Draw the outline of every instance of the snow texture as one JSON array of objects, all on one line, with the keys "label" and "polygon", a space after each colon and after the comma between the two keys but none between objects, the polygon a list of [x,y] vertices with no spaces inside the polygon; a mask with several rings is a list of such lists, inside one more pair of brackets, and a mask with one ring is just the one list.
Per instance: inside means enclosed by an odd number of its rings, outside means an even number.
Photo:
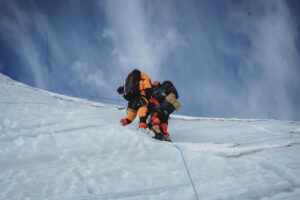
[{"label": "snow texture", "polygon": [[[118,106],[99,103],[52,93],[27,86],[0,74],[0,199],[7,200],[52,199],[76,200],[91,199],[95,200],[112,199],[136,200],[143,199],[155,200],[178,199],[192,200],[196,197],[181,155],[177,148],[171,143],[156,141],[146,134],[137,130],[137,121],[126,127],[120,126],[119,119],[125,115],[125,110],[120,110]],[[221,119],[201,118],[173,115],[170,121],[170,132],[175,145],[181,149],[197,193],[199,199],[213,200],[222,199],[288,199],[295,200],[300,198],[300,123],[271,120]]]}]

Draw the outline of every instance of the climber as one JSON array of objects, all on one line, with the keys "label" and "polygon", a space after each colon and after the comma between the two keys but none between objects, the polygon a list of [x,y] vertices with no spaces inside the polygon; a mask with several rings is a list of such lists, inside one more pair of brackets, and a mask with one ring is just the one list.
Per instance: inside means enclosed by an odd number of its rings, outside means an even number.
[{"label": "climber", "polygon": [[124,98],[128,101],[127,112],[126,117],[121,119],[120,122],[123,126],[125,126],[131,123],[136,117],[138,115],[140,121],[139,122],[139,128],[144,129],[144,131],[147,127],[146,121],[146,117],[148,101],[150,99],[152,91],[151,86],[151,81],[148,75],[147,74],[136,69],[134,69],[127,77],[123,86],[120,86],[117,90],[119,94],[123,95]]},{"label": "climber", "polygon": [[154,138],[160,140],[165,140],[171,142],[171,138],[168,129],[168,122],[170,114],[176,110],[177,112],[181,107],[180,103],[177,101],[178,93],[175,87],[171,81],[165,81],[161,84],[159,81],[154,81],[152,87],[152,96],[149,101],[147,109],[147,118],[149,118],[148,127],[152,130],[155,135]]}]

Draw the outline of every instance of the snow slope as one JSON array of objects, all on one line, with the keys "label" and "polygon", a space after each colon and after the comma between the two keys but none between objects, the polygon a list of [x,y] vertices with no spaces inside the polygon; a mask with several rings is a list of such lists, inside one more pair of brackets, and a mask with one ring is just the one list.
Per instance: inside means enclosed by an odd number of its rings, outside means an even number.
[{"label": "snow slope", "polygon": [[[126,127],[121,127],[118,122],[120,118],[124,116],[126,110],[119,110],[118,106],[102,104],[56,94],[33,88],[12,80],[0,74],[0,199],[18,199],[22,200],[37,199],[77,200],[90,199],[156,199],[184,199],[191,200],[196,198],[184,161],[185,160],[199,199],[295,199],[299,199],[300,193],[300,123],[271,120],[251,120],[198,118],[173,115],[170,121],[170,132],[176,146],[170,143],[155,141],[147,135],[137,130],[137,121]],[[183,159],[179,150],[183,150]]]}]

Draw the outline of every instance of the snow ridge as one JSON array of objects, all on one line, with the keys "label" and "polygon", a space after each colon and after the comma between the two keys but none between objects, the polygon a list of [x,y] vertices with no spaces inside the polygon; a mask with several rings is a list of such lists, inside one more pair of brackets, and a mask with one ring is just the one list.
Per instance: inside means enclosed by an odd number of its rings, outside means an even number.
[{"label": "snow ridge", "polygon": [[268,119],[248,119],[230,118],[216,118],[200,117],[196,117],[180,115],[173,114],[172,116],[171,114],[171,118],[174,119],[186,121],[228,121],[245,122],[257,122],[272,121],[276,121],[288,123],[296,123],[300,124],[300,122],[296,121],[286,121],[282,120]]},{"label": "snow ridge", "polygon": [[239,144],[217,144],[203,143],[199,144],[195,143],[191,143],[185,144],[181,143],[177,143],[177,145],[184,149],[186,151],[199,152],[204,153],[208,153],[225,157],[238,157],[247,155],[262,151],[264,150],[281,148],[286,147],[290,147],[296,145],[300,145],[300,141],[298,142],[294,142],[291,141],[280,144],[262,145],[247,147],[239,147]]},{"label": "snow ridge", "polygon": [[[40,90],[12,80],[4,76],[0,77],[0,199],[70,199],[74,200],[91,199],[147,199],[151,200],[180,199],[194,200],[196,195],[201,199],[213,200],[222,199],[291,199],[297,200],[300,194],[300,162],[299,158],[300,148],[300,124],[274,120],[254,120],[199,118],[175,115],[171,117],[169,130],[174,143],[155,141],[148,135],[137,130],[137,121],[125,127],[119,125],[118,120],[125,115],[125,110],[121,110],[119,106],[99,103]],[[192,190],[191,183],[196,189]],[[178,150],[183,154],[181,158]]]}]

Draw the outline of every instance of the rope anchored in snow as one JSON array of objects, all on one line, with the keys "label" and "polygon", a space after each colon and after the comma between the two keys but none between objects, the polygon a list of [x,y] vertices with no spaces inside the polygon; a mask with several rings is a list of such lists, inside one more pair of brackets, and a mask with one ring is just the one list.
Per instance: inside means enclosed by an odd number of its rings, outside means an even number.
[{"label": "rope anchored in snow", "polygon": [[171,143],[175,148],[179,150],[180,153],[186,169],[187,173],[189,177],[189,179],[193,188],[195,195],[196,199],[199,200],[199,199],[194,183],[191,177],[190,172],[188,168],[187,164],[182,151],[181,148],[176,145],[177,144]]}]

